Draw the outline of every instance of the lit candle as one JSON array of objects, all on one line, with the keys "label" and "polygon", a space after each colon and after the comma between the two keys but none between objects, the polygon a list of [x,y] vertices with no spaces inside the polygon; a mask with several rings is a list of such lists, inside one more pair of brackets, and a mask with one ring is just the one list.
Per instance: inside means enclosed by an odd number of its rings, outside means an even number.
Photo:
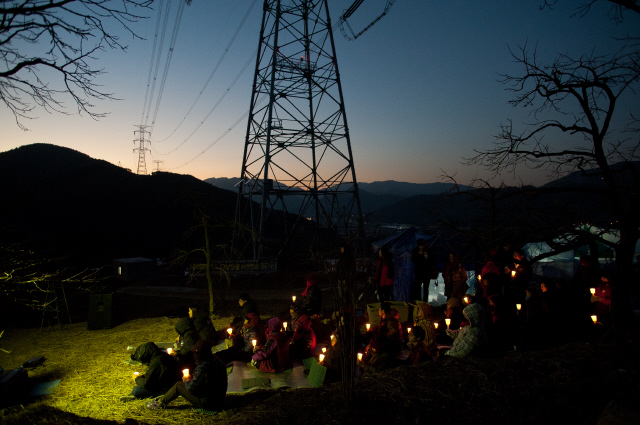
[{"label": "lit candle", "polygon": [[477,278],[479,280],[483,279],[482,278],[481,275],[478,275]]},{"label": "lit candle", "polygon": [[411,329],[413,328],[408,327],[407,329],[407,333],[411,333]]},{"label": "lit candle", "polygon": [[464,298],[464,302],[468,304],[469,303],[469,299],[466,295]]},{"label": "lit candle", "polygon": [[189,371],[189,369],[183,369],[182,372],[183,372],[183,376],[184,378],[188,378],[190,376]]},{"label": "lit candle", "polygon": [[335,335],[331,335],[330,338],[330,340],[333,340],[334,336]]},{"label": "lit candle", "polygon": [[253,339],[252,342],[253,347],[255,347],[257,343],[257,340]]},{"label": "lit candle", "polygon": [[520,311],[522,307],[522,305],[520,304],[516,304],[516,307],[518,311]]},{"label": "lit candle", "polygon": [[324,359],[325,355],[324,354],[320,354],[319,357],[319,362],[322,363]]},{"label": "lit candle", "polygon": [[371,330],[370,329],[370,323],[366,323],[366,324],[365,326],[367,331]]},{"label": "lit candle", "polygon": [[167,348],[167,354],[171,355],[172,354],[173,350],[172,348]]},{"label": "lit candle", "polygon": [[325,353],[327,349],[324,347],[322,349],[322,353]]},{"label": "lit candle", "polygon": [[293,302],[297,301],[296,300],[296,296],[295,295],[293,296],[292,297]]},{"label": "lit candle", "polygon": [[516,271],[511,271],[511,276],[514,277],[515,277],[516,273]]},{"label": "lit candle", "polygon": [[228,334],[231,335],[233,331],[233,330],[232,328],[228,328],[227,331]]},{"label": "lit candle", "polygon": [[448,329],[450,324],[451,323],[451,319],[447,318],[446,317],[445,322]]},{"label": "lit candle", "polygon": [[136,376],[140,375],[139,374],[139,372],[138,373],[137,371],[132,373]]},{"label": "lit candle", "polygon": [[283,326],[286,331],[287,326],[287,322],[283,322]]},{"label": "lit candle", "polygon": [[440,323],[436,322],[434,324],[435,329],[438,329],[439,324]]},{"label": "lit candle", "polygon": [[595,295],[596,289],[597,288],[590,288],[590,292],[592,296]]},{"label": "lit candle", "polygon": [[363,355],[363,353],[357,353],[357,357],[359,361],[362,361]]},{"label": "lit candle", "polygon": [[597,322],[597,315],[591,315],[591,318],[594,324]]}]

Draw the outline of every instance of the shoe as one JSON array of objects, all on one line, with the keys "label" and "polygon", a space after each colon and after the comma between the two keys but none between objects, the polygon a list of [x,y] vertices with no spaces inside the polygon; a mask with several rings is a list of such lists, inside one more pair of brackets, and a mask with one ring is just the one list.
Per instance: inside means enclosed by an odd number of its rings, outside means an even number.
[{"label": "shoe", "polygon": [[136,400],[137,397],[136,397],[132,395],[128,395],[120,397],[119,401],[122,402],[127,402],[131,401]]},{"label": "shoe", "polygon": [[160,401],[160,397],[156,397],[158,398],[155,398],[146,404],[146,408],[150,410],[156,410],[160,409],[164,407],[164,404]]}]

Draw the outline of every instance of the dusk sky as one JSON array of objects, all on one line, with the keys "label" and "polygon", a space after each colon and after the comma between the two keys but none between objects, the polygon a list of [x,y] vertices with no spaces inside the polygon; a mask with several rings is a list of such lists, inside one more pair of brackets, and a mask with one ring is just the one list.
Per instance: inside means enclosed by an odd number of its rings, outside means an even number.
[{"label": "dusk sky", "polygon": [[[585,17],[571,17],[580,1],[560,1],[555,10],[539,10],[541,0],[459,1],[397,0],[387,15],[358,39],[348,42],[337,28],[334,34],[357,177],[360,182],[391,180],[422,183],[439,182],[443,173],[454,174],[461,183],[468,183],[475,177],[488,177],[484,170],[461,165],[463,158],[473,156],[473,149],[489,149],[500,124],[512,117],[516,125],[527,120],[526,111],[508,105],[511,95],[498,80],[501,73],[520,74],[522,69],[513,64],[508,48],[526,44],[537,49],[541,57],[550,60],[558,52],[578,56],[592,51],[601,54],[613,52],[619,44],[611,40],[640,27],[640,15],[630,13],[623,24],[617,24],[608,17],[609,5],[603,2]],[[244,114],[248,112],[262,10],[262,0],[194,0],[185,10],[151,139],[151,154],[147,156],[147,170],[155,170],[154,160],[163,161],[160,169],[204,179],[212,177],[236,177],[240,175],[246,128]],[[131,27],[146,40],[134,40],[121,30],[122,42],[129,45],[127,52],[113,50],[101,54],[94,66],[108,71],[96,81],[120,100],[97,102],[97,111],[111,113],[98,121],[76,114],[75,106],[67,101],[69,116],[36,109],[33,115],[39,118],[22,122],[30,131],[21,131],[7,107],[0,108],[0,151],[39,142],[64,146],[136,171],[137,157],[133,152],[136,126],[143,123],[143,111],[156,23],[155,11],[148,19]],[[367,0],[349,21],[356,33],[383,12],[385,1]],[[333,23],[354,1],[328,0]],[[518,175],[525,183],[544,184],[545,174],[524,172]],[[250,6],[254,6],[222,61],[222,56]],[[167,32],[158,79],[162,74],[171,27]],[[219,62],[219,67],[201,96],[197,97]],[[509,174],[504,176],[505,184],[518,184]],[[638,107],[637,97],[625,100]],[[170,28],[176,16],[171,14]]]}]

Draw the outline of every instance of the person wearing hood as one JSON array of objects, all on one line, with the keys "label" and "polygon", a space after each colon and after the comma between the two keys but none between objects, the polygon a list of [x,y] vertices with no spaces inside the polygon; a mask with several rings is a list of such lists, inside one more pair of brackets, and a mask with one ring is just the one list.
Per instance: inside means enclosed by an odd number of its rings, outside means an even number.
[{"label": "person wearing hood", "polygon": [[437,354],[436,337],[436,330],[432,319],[433,309],[431,305],[427,303],[418,303],[417,308],[416,319],[414,322],[414,328],[419,327],[424,331],[424,335],[421,340],[425,346],[427,352],[431,357]]},{"label": "person wearing hood", "polygon": [[316,337],[315,333],[311,327],[311,321],[308,315],[304,314],[297,317],[293,324],[294,324],[294,329],[291,347],[290,348],[290,355],[291,359],[304,359],[313,357],[316,346]]},{"label": "person wearing hood", "polygon": [[311,316],[317,315],[318,316],[322,316],[322,295],[321,290],[317,284],[317,279],[311,275],[307,277],[306,284],[306,289],[302,292],[300,302],[300,307],[305,310]]},{"label": "person wearing hood", "polygon": [[152,397],[165,392],[176,382],[180,380],[180,372],[176,360],[171,356],[160,350],[160,349],[154,342],[148,342],[139,346],[131,356],[131,360],[138,361],[148,366],[144,374],[134,377],[135,385],[130,395],[121,397],[119,401],[128,401],[140,398],[145,398]]},{"label": "person wearing hood", "polygon": [[178,334],[176,338],[176,349],[173,354],[178,361],[181,369],[193,367],[194,363],[193,355],[190,348],[199,340],[201,339],[192,322],[187,316],[179,319],[175,326],[175,329]]},{"label": "person wearing hood", "polygon": [[228,382],[225,364],[211,352],[211,344],[205,340],[200,340],[190,348],[196,364],[193,374],[183,376],[182,381],[177,382],[162,396],[156,398],[146,404],[146,409],[155,410],[163,408],[172,401],[181,396],[192,404],[194,408],[212,411],[223,411]]},{"label": "person wearing hood", "polygon": [[446,334],[454,340],[451,348],[444,354],[449,356],[461,358],[467,358],[473,354],[477,354],[481,352],[486,348],[488,341],[484,324],[484,308],[479,304],[474,303],[469,305],[463,310],[463,314],[470,324],[458,330],[453,330],[447,329]]},{"label": "person wearing hood", "polygon": [[252,362],[260,371],[272,373],[279,373],[291,367],[289,355],[289,337],[282,330],[282,322],[279,318],[275,317],[268,320],[267,324],[268,328],[266,332],[267,341],[263,347],[256,347],[252,358]]},{"label": "person wearing hood", "polygon": [[250,362],[254,351],[253,340],[256,340],[256,346],[260,347],[264,345],[265,341],[264,332],[262,326],[259,322],[258,317],[255,313],[249,313],[244,319],[244,323],[238,329],[235,334],[231,333],[229,336],[230,344],[228,349],[217,352],[216,355],[226,364],[236,360],[244,362]]},{"label": "person wearing hood", "polygon": [[197,305],[193,305],[189,307],[189,319],[198,333],[201,339],[207,340],[212,346],[217,344],[219,339],[217,331],[210,318],[208,309]]}]

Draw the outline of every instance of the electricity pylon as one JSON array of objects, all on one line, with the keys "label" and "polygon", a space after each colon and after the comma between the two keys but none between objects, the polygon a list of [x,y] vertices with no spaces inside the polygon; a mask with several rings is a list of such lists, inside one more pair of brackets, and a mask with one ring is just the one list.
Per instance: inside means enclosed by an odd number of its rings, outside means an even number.
[{"label": "electricity pylon", "polygon": [[149,131],[147,130],[148,126],[139,125],[139,130],[134,131],[134,135],[139,132],[139,138],[134,140],[134,143],[138,142],[138,147],[134,148],[134,152],[138,151],[138,156],[137,175],[147,175],[146,163],[146,159],[145,155],[146,151],[150,151],[151,150],[145,147],[146,140],[145,138],[145,134],[149,135]]},{"label": "electricity pylon", "polygon": [[[261,259],[264,239],[277,239],[285,243],[302,220],[313,226],[324,235],[363,235],[363,225],[355,170],[331,23],[326,0],[265,0],[244,150],[236,218],[236,223],[250,228],[250,238],[241,239],[236,231],[234,245],[246,258]],[[285,213],[295,214],[297,219],[292,222]]]}]

